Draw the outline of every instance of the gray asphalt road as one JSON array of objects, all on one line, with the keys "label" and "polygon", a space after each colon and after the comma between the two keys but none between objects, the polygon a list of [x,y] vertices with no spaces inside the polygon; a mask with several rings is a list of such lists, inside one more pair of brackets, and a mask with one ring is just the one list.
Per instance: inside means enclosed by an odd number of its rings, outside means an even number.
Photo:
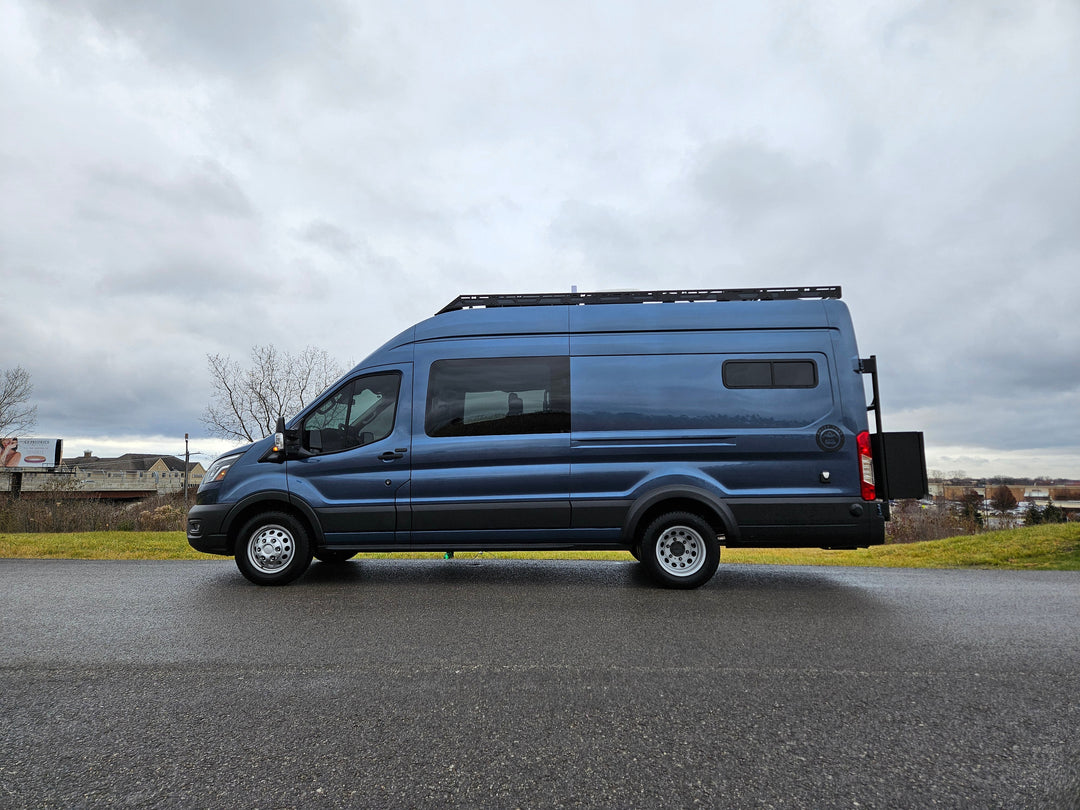
[{"label": "gray asphalt road", "polygon": [[630,564],[475,560],[363,561],[335,567],[317,564],[295,586],[273,589],[250,586],[228,561],[146,562],[0,561],[0,808],[158,807],[736,807],[740,808],[923,807],[1080,807],[1080,574],[724,566],[709,586],[689,593],[656,590]]}]

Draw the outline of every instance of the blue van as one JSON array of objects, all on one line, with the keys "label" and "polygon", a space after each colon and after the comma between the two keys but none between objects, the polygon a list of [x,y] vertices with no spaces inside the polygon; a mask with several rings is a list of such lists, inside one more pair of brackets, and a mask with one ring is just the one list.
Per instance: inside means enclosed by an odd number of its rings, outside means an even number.
[{"label": "blue van", "polygon": [[[689,589],[710,580],[718,565],[721,546],[856,548],[883,542],[889,497],[921,497],[927,489],[921,433],[882,434],[875,358],[860,359],[850,316],[838,286],[774,289],[465,296],[384,344],[273,435],[218,458],[208,470],[188,518],[188,543],[201,552],[234,556],[242,575],[258,584],[283,584],[300,577],[312,560],[345,561],[360,552],[490,550],[629,550],[660,585]],[[867,404],[863,375],[872,374],[873,400]],[[868,430],[869,410],[877,413],[877,431]]]}]

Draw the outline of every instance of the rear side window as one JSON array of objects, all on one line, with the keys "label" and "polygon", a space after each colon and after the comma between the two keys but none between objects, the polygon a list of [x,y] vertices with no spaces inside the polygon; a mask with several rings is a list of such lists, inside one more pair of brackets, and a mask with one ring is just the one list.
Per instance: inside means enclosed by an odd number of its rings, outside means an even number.
[{"label": "rear side window", "polygon": [[762,388],[815,388],[818,382],[816,362],[809,360],[755,360],[751,361],[737,360],[728,360],[723,365],[723,380],[725,387],[733,389]]},{"label": "rear side window", "polygon": [[713,354],[673,354],[669,355],[580,356],[572,358],[574,417],[573,431],[677,430],[702,431],[753,428],[779,429],[806,426],[829,415],[834,409],[831,386],[820,382],[829,378],[826,357],[791,360],[787,358],[745,360]]},{"label": "rear side window", "polygon": [[488,358],[443,360],[433,363],[430,370],[425,417],[425,432],[432,437],[558,433],[570,432],[570,408],[569,359],[565,357],[524,357],[520,358]]}]

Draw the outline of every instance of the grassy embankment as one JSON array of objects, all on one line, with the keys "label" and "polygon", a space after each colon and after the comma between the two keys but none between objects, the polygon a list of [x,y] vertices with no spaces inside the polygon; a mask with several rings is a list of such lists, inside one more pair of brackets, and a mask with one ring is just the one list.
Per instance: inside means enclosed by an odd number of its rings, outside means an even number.
[{"label": "grassy embankment", "polygon": [[[987,568],[1025,570],[1080,570],[1080,523],[1028,527],[921,543],[887,545],[854,551],[829,551],[814,549],[723,549],[722,563],[938,568]],[[0,534],[0,558],[121,559],[166,560],[223,559],[201,554],[190,549],[182,532],[89,532],[57,534]],[[487,552],[484,557],[552,559],[558,558],[630,560],[626,552]],[[441,554],[423,553],[405,553],[394,555],[366,555],[373,557],[439,558]],[[475,556],[464,551],[462,557]]]}]

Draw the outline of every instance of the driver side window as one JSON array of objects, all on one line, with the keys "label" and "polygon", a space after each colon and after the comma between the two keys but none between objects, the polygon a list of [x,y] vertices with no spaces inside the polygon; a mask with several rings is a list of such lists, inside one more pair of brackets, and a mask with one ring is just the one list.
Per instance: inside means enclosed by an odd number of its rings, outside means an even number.
[{"label": "driver side window", "polygon": [[305,418],[301,426],[303,446],[314,452],[329,453],[342,451],[376,442],[389,436],[393,429],[401,374],[394,372],[360,377],[349,381],[332,393]]}]

